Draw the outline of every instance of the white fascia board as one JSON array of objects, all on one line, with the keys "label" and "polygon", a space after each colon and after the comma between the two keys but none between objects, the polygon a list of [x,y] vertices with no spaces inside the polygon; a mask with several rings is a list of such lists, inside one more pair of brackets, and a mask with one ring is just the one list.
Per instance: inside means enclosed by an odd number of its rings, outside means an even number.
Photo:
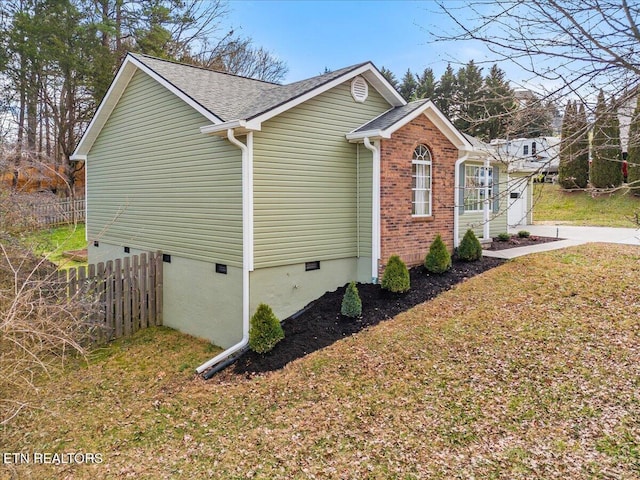
[{"label": "white fascia board", "polygon": [[130,59],[133,64],[177,96],[214,124],[222,123],[224,121],[218,117],[193,99],[163,77],[156,73],[156,72],[134,57],[128,55],[127,59]]},{"label": "white fascia board", "polygon": [[205,134],[209,134],[224,133],[226,136],[226,131],[229,129],[238,129],[248,131],[261,131],[261,125],[259,122],[242,120],[234,120],[230,121],[216,124],[204,126],[200,128],[201,133]]},{"label": "white fascia board", "polygon": [[207,110],[184,93],[144,64],[132,56],[128,55],[119,69],[106,94],[79,142],[74,152],[70,158],[80,158],[87,155],[94,143],[97,137],[119,101],[123,93],[137,69],[144,72],[184,101],[214,124],[221,123],[222,120]]},{"label": "white fascia board", "polygon": [[391,136],[381,130],[377,129],[378,130],[370,130],[358,132],[353,132],[346,134],[346,139],[353,143],[360,143],[364,142],[364,138],[368,138],[371,140],[387,139]]},{"label": "white fascia board", "polygon": [[[286,111],[311,99],[359,75],[363,76],[372,83],[372,84],[387,101],[394,106],[400,106],[407,103],[388,83],[370,62],[344,74],[329,82],[319,86],[306,93],[287,102],[275,108],[257,116],[251,119],[251,122],[256,122],[260,124]],[[389,101],[391,98],[393,102]]]},{"label": "white fascia board", "polygon": [[136,68],[130,61],[131,57],[127,57],[123,63],[100,104],[89,125],[83,134],[75,150],[70,158],[72,159],[82,157],[86,157],[101,130],[117,104],[130,80],[135,72]]},{"label": "white fascia board", "polygon": [[87,159],[87,155],[77,154],[72,154],[69,158],[70,161],[85,161],[85,163]]},{"label": "white fascia board", "polygon": [[370,64],[373,67],[367,71],[362,73],[362,75],[390,104],[396,107],[405,105],[407,102],[376,68]]}]

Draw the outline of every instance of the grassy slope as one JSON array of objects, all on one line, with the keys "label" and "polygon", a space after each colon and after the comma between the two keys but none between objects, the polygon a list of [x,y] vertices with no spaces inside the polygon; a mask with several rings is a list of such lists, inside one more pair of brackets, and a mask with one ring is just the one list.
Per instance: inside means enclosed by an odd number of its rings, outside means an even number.
[{"label": "grassy slope", "polygon": [[193,378],[192,367],[212,355],[204,343],[166,329],[142,332],[133,340],[118,342],[96,356],[88,365],[43,383],[37,400],[43,409],[34,409],[0,432],[4,451],[102,452],[105,462],[95,466],[18,467],[18,478],[210,478],[502,478],[506,479],[555,478],[638,478],[640,474],[640,251],[633,246],[590,245],[517,259],[462,284],[455,289],[398,317],[304,358],[275,373],[230,385]]},{"label": "grassy slope", "polygon": [[612,194],[605,194],[594,197],[588,192],[582,191],[568,192],[561,189],[559,185],[543,184],[535,184],[534,193],[534,222],[548,221],[559,222],[566,224],[633,228],[635,224],[635,215],[640,213],[640,197],[632,196],[626,187]]},{"label": "grassy slope", "polygon": [[76,225],[63,226],[40,230],[25,237],[23,243],[39,254],[47,257],[51,261],[64,268],[68,268],[86,264],[86,263],[72,261],[61,254],[65,251],[85,249],[87,245],[85,238],[85,224],[78,224]]}]

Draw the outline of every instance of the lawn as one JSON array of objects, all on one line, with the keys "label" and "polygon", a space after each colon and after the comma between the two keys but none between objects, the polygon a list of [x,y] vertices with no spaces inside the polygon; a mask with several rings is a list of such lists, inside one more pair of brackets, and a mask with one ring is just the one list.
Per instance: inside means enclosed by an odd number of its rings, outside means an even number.
[{"label": "lawn", "polygon": [[276,372],[230,382],[218,377],[206,382],[192,374],[196,365],[215,354],[206,343],[165,328],[139,332],[133,339],[122,340],[90,355],[88,364],[78,364],[39,382],[38,394],[31,398],[31,408],[0,430],[0,442],[5,452],[100,453],[101,463],[90,465],[0,465],[0,479],[5,471],[19,478],[149,478],[373,479],[384,478],[581,479],[640,478],[640,251],[634,246],[593,244],[520,258],[464,282],[435,299],[294,362]]},{"label": "lawn", "polygon": [[85,224],[78,224],[76,225],[67,225],[40,230],[29,234],[23,237],[22,241],[25,245],[38,254],[44,256],[49,260],[62,268],[67,268],[76,267],[80,265],[86,265],[86,262],[82,262],[74,261],[64,256],[62,252],[85,249],[88,246],[85,238]]},{"label": "lawn", "polygon": [[637,221],[636,215],[640,213],[640,197],[633,196],[627,187],[620,189],[613,193],[594,196],[588,191],[564,191],[559,185],[545,184],[534,184],[534,208],[533,215],[535,223],[550,222],[572,225],[618,227],[633,228]]}]

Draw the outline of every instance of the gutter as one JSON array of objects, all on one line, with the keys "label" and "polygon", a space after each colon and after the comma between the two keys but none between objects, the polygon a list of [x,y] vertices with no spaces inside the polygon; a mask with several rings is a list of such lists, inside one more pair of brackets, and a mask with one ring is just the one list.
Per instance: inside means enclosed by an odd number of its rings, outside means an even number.
[{"label": "gutter", "polygon": [[470,155],[470,150],[462,150],[465,152],[463,156],[458,159],[455,163],[454,180],[454,236],[453,234],[454,241],[454,249],[458,247],[460,242],[459,227],[459,218],[461,205],[457,204],[460,197],[460,189],[464,187],[460,187],[460,166],[467,161]]},{"label": "gutter", "polygon": [[373,163],[372,174],[372,265],[372,269],[371,273],[372,279],[372,283],[376,284],[378,281],[378,275],[379,261],[381,253],[380,236],[380,177],[381,173],[380,158],[380,141],[376,139],[372,145],[368,136],[363,138],[364,146],[372,152]]},{"label": "gutter", "polygon": [[212,367],[226,360],[235,353],[245,348],[249,343],[250,293],[249,273],[254,269],[253,262],[253,132],[247,132],[247,144],[242,143],[235,137],[233,129],[229,128],[227,132],[227,139],[241,150],[242,154],[242,198],[243,220],[243,257],[242,280],[242,339],[236,344],[199,366],[195,371],[199,374]]}]

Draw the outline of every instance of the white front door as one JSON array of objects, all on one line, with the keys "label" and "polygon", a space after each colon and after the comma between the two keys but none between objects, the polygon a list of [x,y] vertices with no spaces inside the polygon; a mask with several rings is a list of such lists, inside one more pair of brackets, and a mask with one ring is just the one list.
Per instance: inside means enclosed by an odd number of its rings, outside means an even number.
[{"label": "white front door", "polygon": [[524,226],[528,225],[528,207],[527,203],[529,184],[529,177],[525,177],[521,178],[510,178],[508,185],[508,204],[507,219],[509,227]]}]

